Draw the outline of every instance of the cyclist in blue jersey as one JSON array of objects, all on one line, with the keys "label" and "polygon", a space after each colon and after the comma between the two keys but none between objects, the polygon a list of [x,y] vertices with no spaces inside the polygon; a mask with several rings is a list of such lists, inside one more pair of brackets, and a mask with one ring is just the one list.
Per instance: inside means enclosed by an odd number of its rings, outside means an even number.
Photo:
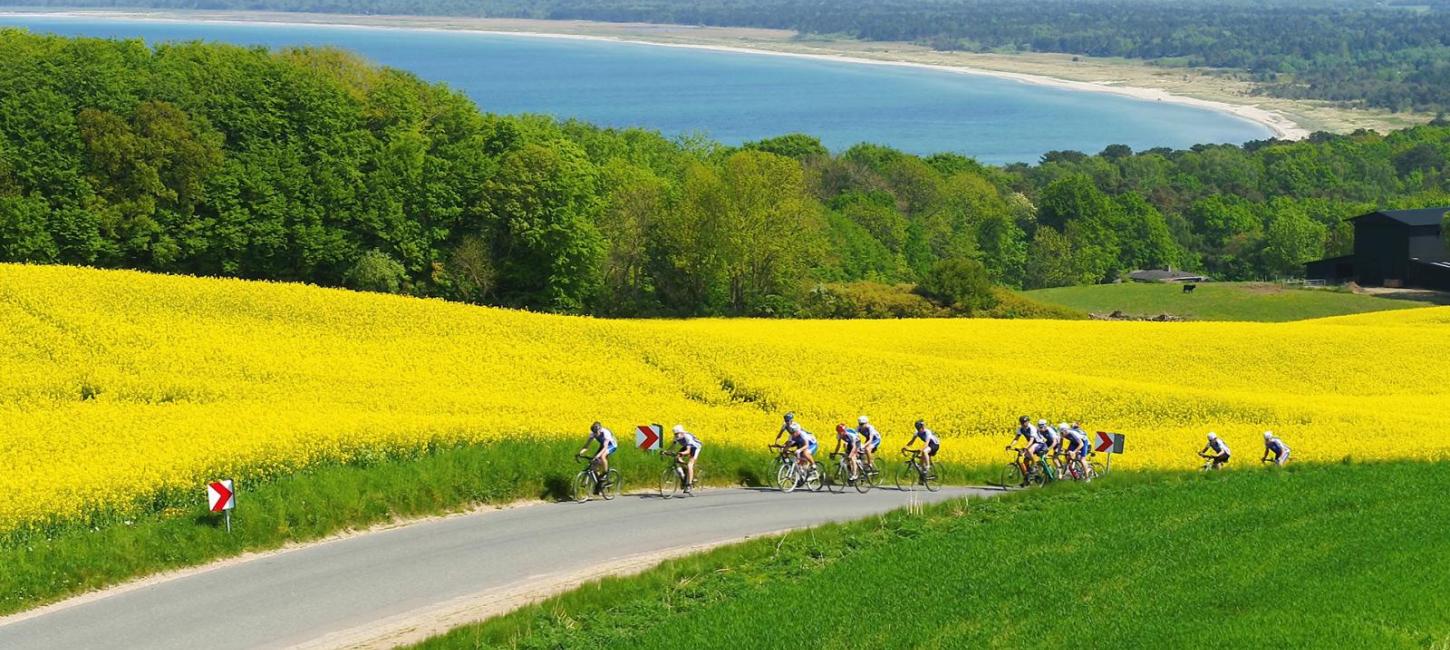
[{"label": "cyclist in blue jersey", "polygon": [[795,422],[795,414],[792,412],[786,412],[783,417],[783,422],[774,441],[778,444],[783,436],[789,438],[791,435],[791,427]]},{"label": "cyclist in blue jersey", "polygon": [[1062,444],[1060,449],[1070,458],[1085,459],[1086,455],[1088,439],[1087,435],[1081,428],[1080,423],[1061,423],[1059,430],[1063,436]]},{"label": "cyclist in blue jersey", "polygon": [[600,422],[595,421],[591,426],[589,435],[578,453],[579,456],[585,456],[590,444],[594,442],[599,443],[599,449],[593,456],[594,462],[598,464],[597,474],[601,477],[607,476],[608,468],[608,457],[616,451],[618,446],[615,436],[612,431],[602,426]]},{"label": "cyclist in blue jersey", "polygon": [[878,429],[871,424],[867,416],[863,415],[858,418],[858,425],[857,430],[862,440],[862,450],[865,456],[866,464],[874,467],[874,455],[879,448],[882,442],[882,436]]},{"label": "cyclist in blue jersey", "polygon": [[1231,456],[1231,452],[1226,444],[1216,433],[1210,432],[1207,438],[1207,445],[1200,451],[1199,455],[1204,458],[1212,459],[1212,463],[1211,468],[1217,470],[1229,462]]},{"label": "cyclist in blue jersey", "polygon": [[844,445],[852,474],[850,478],[851,482],[857,480],[858,465],[857,459],[862,447],[861,437],[858,431],[847,427],[842,423],[836,426],[836,446],[832,454],[839,453]]},{"label": "cyclist in blue jersey", "polygon": [[680,457],[687,458],[686,471],[686,485],[683,492],[689,494],[694,484],[694,474],[696,462],[702,449],[702,444],[698,437],[690,433],[680,424],[676,424],[673,428],[674,444],[678,446]]},{"label": "cyclist in blue jersey", "polygon": [[799,465],[808,468],[813,467],[815,463],[814,454],[817,450],[818,444],[815,436],[801,427],[799,423],[791,422],[788,426],[789,437],[786,444],[787,448],[796,449]]},{"label": "cyclist in blue jersey", "polygon": [[913,436],[902,450],[907,451],[913,451],[910,446],[918,440],[922,441],[923,445],[921,454],[923,470],[929,473],[931,468],[932,458],[940,451],[940,439],[934,432],[927,428],[924,420],[917,420],[914,425],[915,429]]},{"label": "cyclist in blue jersey", "polygon": [[1278,466],[1284,466],[1287,462],[1289,458],[1290,450],[1284,442],[1270,431],[1264,431],[1265,447],[1265,451],[1261,461],[1267,461],[1272,454],[1273,460]]}]

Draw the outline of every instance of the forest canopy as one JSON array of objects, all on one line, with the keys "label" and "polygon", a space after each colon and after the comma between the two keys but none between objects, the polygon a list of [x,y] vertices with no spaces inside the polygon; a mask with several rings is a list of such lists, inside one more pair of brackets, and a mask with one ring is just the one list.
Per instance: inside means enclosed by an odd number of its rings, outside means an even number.
[{"label": "forest canopy", "polygon": [[1129,269],[1155,267],[1201,269],[1223,280],[1297,275],[1304,261],[1348,251],[1353,234],[1342,219],[1376,208],[1449,204],[1450,127],[1427,126],[1388,134],[1316,135],[1308,140],[1136,151],[1117,144],[1098,153],[1051,151],[1038,164],[990,167],[956,154],[916,156],[869,143],[832,154],[810,135],[790,134],[737,147],[635,129],[615,130],[543,117],[488,115],[461,93],[332,49],[268,50],[197,42],[149,47],[137,40],[74,39],[0,30],[0,261],[73,264],[305,282],[551,311],[608,315],[921,315],[936,307],[901,299],[900,286],[962,312],[986,308],[982,287],[1030,288],[1111,281]]}]

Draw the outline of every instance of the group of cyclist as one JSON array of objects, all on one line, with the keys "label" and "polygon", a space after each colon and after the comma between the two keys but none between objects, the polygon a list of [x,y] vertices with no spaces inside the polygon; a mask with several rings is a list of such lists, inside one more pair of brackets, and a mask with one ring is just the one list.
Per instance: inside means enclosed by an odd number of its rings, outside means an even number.
[{"label": "group of cyclist", "polygon": [[[1223,439],[1214,432],[1210,432],[1207,436],[1207,442],[1204,448],[1198,454],[1207,460],[1206,469],[1216,470],[1227,464],[1231,458],[1231,450]],[[1261,462],[1273,462],[1279,466],[1283,466],[1289,461],[1290,449],[1282,440],[1271,431],[1265,431],[1263,435],[1264,443],[1264,452],[1261,458]]]},{"label": "group of cyclist", "polygon": [[[592,457],[592,461],[597,467],[596,471],[598,476],[608,476],[608,458],[618,449],[618,442],[613,432],[596,420],[591,426],[589,435],[577,455],[581,457]],[[695,465],[703,446],[698,436],[687,431],[683,425],[677,424],[672,427],[673,443],[671,453],[677,454],[685,466],[686,478],[684,493],[690,493],[694,483]],[[586,454],[591,443],[598,443],[599,447],[593,454]],[[602,491],[608,485],[601,485],[598,489]]]},{"label": "group of cyclist", "polygon": [[[1021,439],[1026,444],[1022,449],[1033,463],[1044,462],[1050,453],[1059,453],[1070,459],[1085,460],[1089,451],[1088,436],[1079,422],[1063,422],[1054,427],[1045,419],[1038,419],[1035,424],[1024,414],[1019,419],[1015,435],[1005,449],[1016,450],[1015,444]],[[866,415],[860,415],[854,428],[843,424],[836,424],[836,445],[833,454],[845,453],[853,470],[874,466],[875,456],[882,442],[882,434]],[[777,444],[785,437],[785,448],[795,453],[798,463],[806,467],[814,466],[819,446],[817,437],[798,423],[793,412],[787,412],[775,439]],[[694,483],[695,467],[703,446],[699,437],[677,424],[672,427],[672,451],[685,466],[687,494]],[[583,458],[592,442],[600,445],[591,457],[602,477],[607,474],[610,456],[618,449],[618,442],[613,432],[596,421],[590,426],[590,433],[578,453]],[[919,452],[923,470],[930,473],[932,460],[941,450],[941,439],[919,419],[914,424],[914,433],[902,452]],[[1209,432],[1205,446],[1198,454],[1209,461],[1208,468],[1218,469],[1230,461],[1232,451],[1217,433]],[[1287,445],[1269,430],[1264,435],[1265,450],[1261,462],[1271,460],[1282,467],[1288,460],[1290,451]],[[922,447],[912,448],[919,441]]]},{"label": "group of cyclist", "polygon": [[[870,421],[867,415],[860,415],[855,429],[842,423],[836,425],[835,448],[832,454],[845,453],[853,473],[849,478],[853,481],[858,481],[860,468],[874,466],[875,456],[882,442],[882,434]],[[784,436],[786,440],[785,448],[796,453],[798,463],[806,467],[814,465],[819,443],[815,435],[803,428],[796,420],[793,412],[786,412],[775,440],[778,445]],[[922,445],[920,454],[923,470],[929,472],[932,458],[941,450],[940,438],[926,426],[925,420],[915,421],[913,436],[901,451],[908,452],[917,451],[911,446],[920,441]]]}]

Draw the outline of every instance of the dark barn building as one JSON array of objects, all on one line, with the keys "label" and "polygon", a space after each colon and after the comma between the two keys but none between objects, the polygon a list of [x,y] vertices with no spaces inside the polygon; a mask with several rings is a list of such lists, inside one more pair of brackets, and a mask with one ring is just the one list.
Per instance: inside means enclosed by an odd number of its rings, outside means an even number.
[{"label": "dark barn building", "polygon": [[1353,255],[1314,261],[1306,264],[1306,278],[1334,283],[1353,281],[1363,286],[1403,286],[1450,291],[1450,251],[1446,245],[1446,233],[1442,233],[1442,220],[1449,208],[1429,208],[1415,210],[1379,211],[1352,218],[1355,232]]}]

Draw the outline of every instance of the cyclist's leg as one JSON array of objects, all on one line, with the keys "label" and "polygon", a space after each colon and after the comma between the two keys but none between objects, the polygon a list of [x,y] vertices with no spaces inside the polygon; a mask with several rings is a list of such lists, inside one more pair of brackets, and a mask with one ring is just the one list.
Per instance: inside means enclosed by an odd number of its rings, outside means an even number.
[{"label": "cyclist's leg", "polygon": [[595,472],[599,477],[603,477],[608,472],[608,452],[609,450],[607,445],[602,445],[598,452],[594,456],[592,464],[595,468]]},{"label": "cyclist's leg", "polygon": [[695,448],[690,451],[686,472],[686,478],[687,486],[693,486],[694,482],[694,476],[696,461],[701,450],[699,448]]}]

